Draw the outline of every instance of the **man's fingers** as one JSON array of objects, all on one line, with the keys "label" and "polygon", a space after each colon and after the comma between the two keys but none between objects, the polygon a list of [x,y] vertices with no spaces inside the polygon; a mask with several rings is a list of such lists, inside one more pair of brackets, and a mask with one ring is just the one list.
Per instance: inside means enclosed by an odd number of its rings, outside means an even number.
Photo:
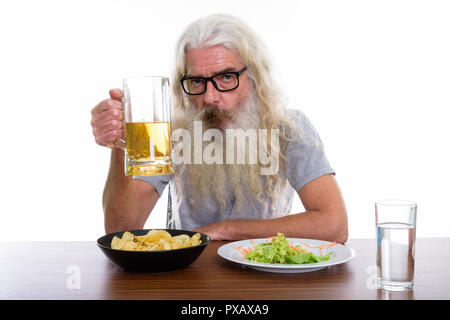
[{"label": "man's fingers", "polygon": [[102,123],[93,127],[93,132],[95,136],[103,135],[105,133],[112,130],[117,130],[124,129],[123,122],[124,121],[118,120],[110,120]]},{"label": "man's fingers", "polygon": [[108,109],[98,114],[96,114],[93,116],[91,124],[95,126],[101,125],[102,123],[113,120],[117,120],[122,121],[124,120],[124,116],[122,110],[118,109]]},{"label": "man's fingers", "polygon": [[120,111],[121,113],[123,110],[123,104],[120,102],[111,98],[109,99],[104,100],[97,105],[93,110],[92,108],[92,115],[97,114],[104,113],[102,112],[108,111],[112,109],[116,109]]},{"label": "man's fingers", "polygon": [[115,89],[110,89],[109,92],[110,97],[113,99],[121,102],[122,100],[123,94],[122,90],[118,88],[113,88]]},{"label": "man's fingers", "polygon": [[104,133],[102,135],[96,136],[95,137],[97,144],[108,147],[112,147],[114,142],[118,139],[124,139],[124,131],[119,129],[120,130],[115,129]]}]

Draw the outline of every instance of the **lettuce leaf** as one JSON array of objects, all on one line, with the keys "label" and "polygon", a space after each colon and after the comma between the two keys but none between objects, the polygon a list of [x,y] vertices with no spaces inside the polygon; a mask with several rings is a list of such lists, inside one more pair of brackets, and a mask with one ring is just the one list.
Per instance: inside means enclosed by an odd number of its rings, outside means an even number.
[{"label": "lettuce leaf", "polygon": [[329,260],[331,253],[323,256],[316,256],[312,253],[308,252],[299,252],[303,248],[299,245],[295,246],[299,251],[293,249],[289,246],[289,242],[282,233],[278,233],[276,238],[272,239],[271,243],[261,243],[255,246],[254,250],[246,254],[245,259],[256,262],[270,263],[289,264],[302,264],[315,263]]}]

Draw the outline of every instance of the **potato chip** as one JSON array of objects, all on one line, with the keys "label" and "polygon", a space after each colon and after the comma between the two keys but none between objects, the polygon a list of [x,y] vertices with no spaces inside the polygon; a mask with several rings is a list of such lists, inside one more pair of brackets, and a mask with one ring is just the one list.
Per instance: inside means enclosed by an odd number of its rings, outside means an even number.
[{"label": "potato chip", "polygon": [[119,246],[120,241],[121,239],[116,236],[114,236],[111,243],[111,248],[114,249],[120,249]]},{"label": "potato chip", "polygon": [[172,238],[173,242],[172,247],[173,245],[173,249],[177,249],[187,247],[189,246],[189,241],[190,237],[188,235],[184,234],[176,236],[175,236]]},{"label": "potato chip", "polygon": [[168,241],[164,239],[162,239],[160,240],[161,244],[161,245],[163,249],[164,250],[171,250],[172,248],[171,243]]},{"label": "potato chip", "polygon": [[128,241],[123,239],[120,241],[124,242],[121,249],[124,250],[135,250],[137,248],[137,244],[132,241]]},{"label": "potato chip", "polygon": [[168,250],[185,248],[201,244],[201,236],[199,232],[190,237],[186,234],[177,235],[172,237],[169,232],[162,230],[150,230],[146,235],[140,236],[135,236],[131,233],[127,231],[123,233],[122,238],[114,236],[111,242],[111,248],[120,250],[143,251],[147,251]]},{"label": "potato chip", "polygon": [[134,235],[127,231],[125,232],[124,233],[122,237],[122,239],[127,240],[132,240],[134,239]]},{"label": "potato chip", "polygon": [[161,239],[167,239],[171,238],[171,234],[164,230],[150,230],[145,237],[145,240],[156,241],[160,240]]},{"label": "potato chip", "polygon": [[198,233],[194,234],[191,238],[191,239],[196,240],[200,240],[201,236],[200,233]]}]

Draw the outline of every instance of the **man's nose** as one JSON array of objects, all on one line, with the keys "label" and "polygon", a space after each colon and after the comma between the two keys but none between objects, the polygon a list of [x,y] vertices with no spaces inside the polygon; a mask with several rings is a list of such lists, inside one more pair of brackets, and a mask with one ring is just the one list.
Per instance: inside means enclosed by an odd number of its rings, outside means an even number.
[{"label": "man's nose", "polygon": [[207,81],[205,85],[206,85],[206,90],[203,97],[205,105],[211,105],[219,103],[220,93],[214,86],[210,81]]}]

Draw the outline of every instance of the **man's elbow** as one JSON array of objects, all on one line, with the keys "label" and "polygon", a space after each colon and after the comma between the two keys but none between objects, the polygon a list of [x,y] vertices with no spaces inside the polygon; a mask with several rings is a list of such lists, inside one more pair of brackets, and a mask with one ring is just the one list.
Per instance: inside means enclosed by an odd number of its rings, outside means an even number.
[{"label": "man's elbow", "polygon": [[337,239],[333,241],[335,241],[338,243],[343,244],[344,244],[347,242],[348,238],[348,229],[346,225],[345,227],[343,227],[338,230],[337,230],[335,238]]},{"label": "man's elbow", "polygon": [[339,223],[336,223],[334,233],[333,231],[334,237],[335,239],[332,241],[342,244],[346,243],[348,239],[348,222],[346,216],[344,220],[343,218]]}]

